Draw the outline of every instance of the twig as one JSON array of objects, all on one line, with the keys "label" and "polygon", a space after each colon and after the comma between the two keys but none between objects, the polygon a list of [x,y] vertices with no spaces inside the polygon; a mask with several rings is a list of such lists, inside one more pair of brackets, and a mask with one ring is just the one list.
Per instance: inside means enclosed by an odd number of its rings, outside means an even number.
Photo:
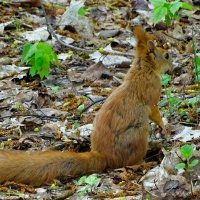
[{"label": "twig", "polygon": [[133,57],[133,53],[117,52],[115,51],[113,52],[104,50],[103,55],[113,55],[124,56]]},{"label": "twig", "polygon": [[89,98],[92,102],[90,105],[85,108],[84,108],[82,112],[73,116],[72,118],[68,118],[69,120],[72,119],[70,120],[75,120],[80,119],[82,113],[86,111],[92,106],[95,104],[105,100],[107,98],[103,98],[96,101],[94,101],[90,98]]},{"label": "twig", "polygon": [[[92,53],[96,51],[95,49],[86,49],[73,46],[69,44],[67,44],[54,33],[54,29],[53,28],[49,22],[44,6],[41,3],[41,8],[42,8],[45,19],[46,20],[47,30],[51,36],[57,40],[60,44],[69,48],[76,51],[82,51],[90,53]],[[105,51],[104,50],[103,55],[111,55],[126,56],[133,57],[133,54],[129,53],[121,52],[115,52]]]},{"label": "twig", "polygon": [[0,117],[0,120],[5,118],[9,118],[21,116],[33,117],[42,118],[40,119],[45,119],[45,118],[49,120],[54,119],[61,119],[59,117],[51,116],[42,116],[34,114],[16,114],[12,115],[8,115],[3,117]]},{"label": "twig", "polygon": [[49,22],[49,20],[46,13],[44,6],[41,4],[41,8],[42,8],[45,19],[46,20],[47,30],[51,36],[55,38],[60,44],[76,51],[85,51],[90,52],[90,53],[94,51],[94,50],[85,49],[73,46],[65,43],[62,39],[58,38],[58,36],[54,33],[54,29],[53,28]]},{"label": "twig", "polygon": [[[84,109],[83,110],[82,112],[84,112],[88,110],[88,109],[97,103],[98,103],[105,100],[107,98],[104,98],[100,99],[96,101],[93,101],[92,99],[92,103]],[[91,98],[90,99],[91,101]]]}]

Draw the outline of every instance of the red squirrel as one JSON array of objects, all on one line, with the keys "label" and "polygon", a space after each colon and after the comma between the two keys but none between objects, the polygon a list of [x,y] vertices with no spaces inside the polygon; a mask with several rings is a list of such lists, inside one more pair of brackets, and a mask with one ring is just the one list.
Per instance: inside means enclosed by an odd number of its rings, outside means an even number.
[{"label": "red squirrel", "polygon": [[147,152],[149,131],[148,129],[149,123],[149,119],[155,122],[165,131],[165,128],[157,105],[159,101],[161,92],[160,74],[165,72],[170,68],[172,63],[170,54],[165,50],[154,45],[154,39],[153,35],[144,31],[139,25],[134,28],[134,33],[137,40],[137,44],[135,52],[135,58],[122,84],[112,92],[98,112],[94,120],[94,130],[91,136],[91,151],[82,153],[53,151],[39,152],[29,152],[0,150],[0,184],[9,181],[13,181],[26,184],[37,185],[48,183],[56,179],[61,179],[69,177],[97,172],[102,172],[107,168],[118,168],[130,165],[140,164]]}]

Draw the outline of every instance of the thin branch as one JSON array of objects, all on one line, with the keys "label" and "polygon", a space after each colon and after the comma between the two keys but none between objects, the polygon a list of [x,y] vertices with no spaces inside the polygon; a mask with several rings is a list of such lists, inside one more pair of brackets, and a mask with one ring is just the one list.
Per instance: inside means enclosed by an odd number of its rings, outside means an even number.
[{"label": "thin branch", "polygon": [[92,103],[84,109],[83,110],[82,112],[85,112],[86,111],[91,107],[96,104],[105,100],[107,98],[102,98],[96,101],[93,101],[92,99]]},{"label": "thin branch", "polygon": [[49,119],[47,120],[56,119],[61,119],[59,117],[51,116],[44,116],[33,114],[12,114],[14,115],[9,115],[2,117],[0,117],[0,121],[1,119],[10,118],[21,116],[34,117],[35,117],[43,119]]},{"label": "thin branch", "polygon": [[[41,8],[42,8],[45,19],[46,20],[47,30],[52,37],[54,38],[62,45],[76,51],[81,51],[85,52],[92,53],[96,51],[95,49],[86,49],[73,46],[74,45],[67,44],[55,34],[54,30],[52,26],[49,22],[49,20],[44,7],[41,3]],[[133,54],[131,53],[119,52],[115,52],[105,51],[101,54],[106,55],[111,55],[126,56],[133,57]]]}]

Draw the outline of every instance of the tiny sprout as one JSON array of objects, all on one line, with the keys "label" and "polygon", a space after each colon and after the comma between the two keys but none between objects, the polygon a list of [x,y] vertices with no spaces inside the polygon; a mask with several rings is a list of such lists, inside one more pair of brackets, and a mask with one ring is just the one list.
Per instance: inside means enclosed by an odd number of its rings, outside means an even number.
[{"label": "tiny sprout", "polygon": [[105,51],[105,50],[102,46],[100,49],[99,47],[99,52],[103,54]]},{"label": "tiny sprout", "polygon": [[70,55],[73,55],[75,53],[71,50],[69,50],[66,52]]},{"label": "tiny sprout", "polygon": [[113,38],[111,37],[109,38],[108,39],[109,42],[113,42]]},{"label": "tiny sprout", "polygon": [[84,104],[82,104],[78,106],[77,110],[81,113],[82,113],[85,107]]},{"label": "tiny sprout", "polygon": [[39,130],[39,128],[37,126],[35,129],[34,127],[34,132],[38,132]]},{"label": "tiny sprout", "polygon": [[53,189],[54,189],[56,188],[56,184],[54,183],[52,184],[51,184],[50,188]]}]

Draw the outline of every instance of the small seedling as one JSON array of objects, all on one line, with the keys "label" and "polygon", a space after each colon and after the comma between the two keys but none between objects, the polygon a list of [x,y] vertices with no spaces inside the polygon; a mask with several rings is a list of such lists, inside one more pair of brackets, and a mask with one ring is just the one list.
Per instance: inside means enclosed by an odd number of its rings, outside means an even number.
[{"label": "small seedling", "polygon": [[164,88],[165,87],[172,82],[172,77],[171,76],[167,74],[163,74],[161,77],[161,84]]},{"label": "small seedling", "polygon": [[193,44],[193,48],[194,60],[194,67],[193,72],[195,76],[195,82],[198,83],[200,82],[200,57],[197,56],[197,51],[196,42],[194,38],[195,38],[193,30],[192,33],[193,41],[192,39]]},{"label": "small seedling", "polygon": [[39,128],[37,127],[35,127],[34,130],[34,132],[39,132]]},{"label": "small seedling", "polygon": [[187,172],[192,172],[194,167],[199,163],[199,160],[195,159],[191,161],[190,162],[190,158],[191,158],[193,153],[193,149],[191,145],[185,144],[184,146],[180,147],[180,151],[181,155],[186,161],[187,162],[182,162],[177,164],[175,167],[177,170],[185,170]]},{"label": "small seedling", "polygon": [[99,50],[100,53],[103,54],[105,53],[105,49],[102,47],[100,47]]},{"label": "small seedling", "polygon": [[58,86],[52,86],[51,89],[52,93],[56,94],[57,93],[60,91],[60,87]]},{"label": "small seedling", "polygon": [[200,100],[199,96],[194,96],[196,97],[193,97],[188,100],[188,104],[192,106],[193,108],[198,102],[199,104]]},{"label": "small seedling", "polygon": [[57,187],[56,183],[52,183],[50,186],[50,189],[56,189]]},{"label": "small seedling", "polygon": [[80,123],[77,121],[75,121],[72,125],[72,129],[74,129],[74,130],[78,128],[79,126],[80,128]]},{"label": "small seedling", "polygon": [[195,65],[195,69],[194,67],[193,71],[195,75],[195,80],[198,84],[200,80],[200,57],[195,56],[194,61]]},{"label": "small seedling", "polygon": [[88,12],[86,8],[82,7],[78,10],[78,14],[81,16],[85,16]]},{"label": "small seedling", "polygon": [[82,104],[78,106],[77,110],[79,111],[79,115],[81,115],[85,108],[84,104]]},{"label": "small seedling", "polygon": [[192,6],[189,4],[184,2],[180,2],[180,0],[170,1],[170,2],[166,0],[150,0],[151,4],[154,6],[152,18],[153,23],[156,24],[162,20],[163,19],[165,19],[165,23],[168,25],[170,25],[172,20],[178,20],[179,18],[178,13],[180,9],[183,9],[192,10]]},{"label": "small seedling", "polygon": [[81,189],[78,193],[79,197],[83,197],[87,192],[96,190],[101,180],[101,178],[99,178],[95,175],[90,175],[88,176],[83,176],[78,180],[77,185],[79,186],[85,184],[85,187]]},{"label": "small seedling", "polygon": [[56,53],[55,53],[50,45],[44,42],[38,42],[34,44],[29,43],[25,43],[23,50],[21,62],[22,64],[26,64],[31,65],[30,74],[32,76],[36,76],[34,75],[38,74],[42,80],[44,77],[48,77],[51,64],[56,64],[54,65],[58,66],[58,59]]},{"label": "small seedling", "polygon": [[15,16],[13,23],[13,24],[18,32],[19,30],[20,32],[20,30],[22,26],[22,25],[21,21],[17,18]]},{"label": "small seedling", "polygon": [[182,102],[182,100],[176,96],[174,96],[173,91],[169,89],[168,90],[167,88],[166,93],[167,98],[162,99],[159,104],[161,108],[162,107],[167,106],[168,109],[165,111],[164,115],[166,118],[170,118],[171,116],[175,114],[175,113],[179,108]]},{"label": "small seedling", "polygon": [[113,38],[111,37],[108,38],[109,43],[112,43],[113,42]]}]

